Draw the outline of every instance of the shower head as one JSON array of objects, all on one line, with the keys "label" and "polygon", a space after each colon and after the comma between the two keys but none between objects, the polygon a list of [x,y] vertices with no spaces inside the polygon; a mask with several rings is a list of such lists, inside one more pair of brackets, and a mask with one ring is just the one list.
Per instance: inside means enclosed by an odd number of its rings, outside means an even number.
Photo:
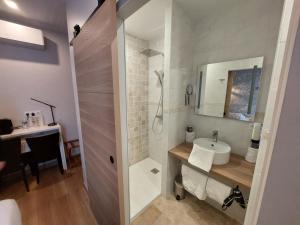
[{"label": "shower head", "polygon": [[164,54],[158,51],[151,49],[146,49],[141,52],[140,53],[148,57],[157,56],[155,55],[160,55],[164,56]]}]

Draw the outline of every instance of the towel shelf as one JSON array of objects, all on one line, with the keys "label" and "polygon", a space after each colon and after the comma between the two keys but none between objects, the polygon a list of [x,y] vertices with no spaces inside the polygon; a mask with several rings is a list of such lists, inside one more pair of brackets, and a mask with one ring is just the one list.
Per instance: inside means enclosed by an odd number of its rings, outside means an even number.
[{"label": "towel shelf", "polygon": [[[240,156],[235,154],[231,154],[230,161],[227,165],[213,165],[209,175],[229,184],[235,185],[236,184],[240,185],[250,190],[251,186],[254,172],[255,165],[248,162],[244,160],[244,158]],[[192,150],[192,144],[182,144],[170,150],[169,149],[169,154],[174,157],[188,164],[188,159],[190,154]]]}]

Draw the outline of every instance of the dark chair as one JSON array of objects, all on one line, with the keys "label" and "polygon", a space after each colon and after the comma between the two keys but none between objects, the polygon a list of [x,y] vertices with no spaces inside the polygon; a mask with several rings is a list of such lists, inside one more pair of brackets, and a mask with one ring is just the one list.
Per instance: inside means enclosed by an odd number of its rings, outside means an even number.
[{"label": "dark chair", "polygon": [[21,139],[19,138],[14,138],[16,139],[2,140],[0,142],[0,161],[4,161],[5,162],[5,166],[0,172],[0,176],[5,176],[18,171],[21,171],[25,185],[27,191],[29,191],[29,188],[27,180],[25,171],[26,163],[23,162],[21,154]]},{"label": "dark chair", "polygon": [[27,157],[27,161],[31,167],[33,171],[34,171],[37,178],[37,183],[39,183],[39,164],[45,162],[52,160],[57,159],[58,164],[61,174],[63,174],[63,168],[59,144],[59,133],[50,134],[50,135],[35,137],[29,138],[25,138],[28,145],[31,150]]}]

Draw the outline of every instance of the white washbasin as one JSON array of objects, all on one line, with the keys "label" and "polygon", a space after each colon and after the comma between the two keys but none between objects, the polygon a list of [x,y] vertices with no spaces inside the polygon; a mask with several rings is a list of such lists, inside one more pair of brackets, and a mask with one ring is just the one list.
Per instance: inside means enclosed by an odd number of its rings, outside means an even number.
[{"label": "white washbasin", "polygon": [[199,145],[199,146],[208,150],[215,151],[215,154],[213,162],[214,165],[223,165],[228,163],[230,159],[230,157],[231,147],[226,143],[221,141],[215,142],[214,140],[207,138],[198,138],[193,141],[193,143]]}]

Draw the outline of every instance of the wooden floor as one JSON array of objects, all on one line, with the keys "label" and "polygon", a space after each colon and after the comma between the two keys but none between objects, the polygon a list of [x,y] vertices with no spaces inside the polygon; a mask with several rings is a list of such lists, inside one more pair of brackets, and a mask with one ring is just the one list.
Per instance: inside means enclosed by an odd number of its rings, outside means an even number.
[{"label": "wooden floor", "polygon": [[[9,198],[16,199],[21,210],[22,215],[23,225],[97,225],[97,224],[90,210],[86,193],[83,187],[82,174],[80,165],[72,168],[70,172],[66,173],[65,175],[61,175],[56,167],[41,171],[40,183],[38,186],[34,178],[30,178],[30,192],[26,192],[22,180],[14,182],[5,183],[0,185],[0,200]],[[162,197],[157,198],[145,211],[132,222],[132,225],[240,225],[216,209],[204,202],[197,200],[191,196],[187,196],[186,200],[178,201],[174,199],[166,199]]]},{"label": "wooden floor", "polygon": [[187,195],[185,199],[180,201],[176,201],[175,198],[167,199],[160,197],[153,201],[149,207],[130,224],[134,225],[240,225],[239,223],[230,218],[226,215],[218,210],[207,204],[206,202],[197,200],[197,199],[189,195]]},{"label": "wooden floor", "polygon": [[36,184],[35,179],[30,178],[30,192],[26,192],[23,182],[21,181],[5,183],[0,186],[0,200],[12,198],[16,200],[21,210],[23,225],[97,225],[97,224],[90,210],[86,193],[83,187],[82,174],[80,166],[76,166],[69,172],[64,175],[61,175],[56,167],[41,171],[40,178],[40,185]]}]

